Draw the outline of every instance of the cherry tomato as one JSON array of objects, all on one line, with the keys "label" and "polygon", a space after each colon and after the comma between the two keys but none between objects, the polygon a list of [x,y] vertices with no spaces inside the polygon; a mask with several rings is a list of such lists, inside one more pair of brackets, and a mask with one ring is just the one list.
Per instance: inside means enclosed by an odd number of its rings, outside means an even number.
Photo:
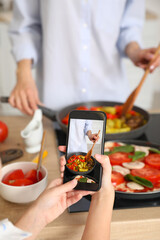
[{"label": "cherry tomato", "polygon": [[90,110],[93,111],[100,111],[101,109],[101,107],[91,107]]},{"label": "cherry tomato", "polygon": [[135,169],[131,170],[131,174],[135,176],[138,176],[146,179],[152,182],[152,183],[156,183],[156,182],[160,181],[160,170],[153,168],[145,167],[141,169]]},{"label": "cherry tomato", "polygon": [[160,169],[160,154],[156,153],[155,154],[151,154],[146,157],[145,158],[145,162],[149,165],[155,168]]},{"label": "cherry tomato", "polygon": [[107,119],[115,119],[119,117],[115,114],[107,113],[106,113]]},{"label": "cherry tomato", "polygon": [[129,112],[132,116],[136,116],[137,114],[134,110],[130,110]]},{"label": "cherry tomato", "polygon": [[0,121],[0,142],[2,142],[7,138],[8,134],[8,128],[6,124],[4,122]]},{"label": "cherry tomato", "polygon": [[77,110],[87,110],[89,109],[85,106],[80,106],[75,109]]},{"label": "cherry tomato", "polygon": [[124,182],[125,182],[123,175],[121,173],[114,171],[112,171],[111,177],[111,181],[114,187],[115,186],[116,186]]},{"label": "cherry tomato", "polygon": [[68,125],[69,118],[69,114],[68,114],[62,119],[62,123],[66,125]]},{"label": "cherry tomato", "polygon": [[116,153],[115,153],[108,155],[110,160],[111,165],[122,165],[122,163],[126,162],[130,162],[133,160],[127,156],[131,154],[129,153],[118,152]]},{"label": "cherry tomato", "polygon": [[15,186],[25,186],[34,184],[34,182],[29,179],[22,178],[24,179],[8,180],[10,181],[6,184],[8,185]]},{"label": "cherry tomato", "polygon": [[123,106],[121,105],[117,105],[115,106],[116,110],[116,113],[119,115],[121,115],[122,110]]},{"label": "cherry tomato", "polygon": [[3,177],[2,182],[7,184],[10,180],[24,179],[22,178],[24,178],[24,174],[22,170],[23,169],[18,169],[13,171],[12,171],[8,173]]}]

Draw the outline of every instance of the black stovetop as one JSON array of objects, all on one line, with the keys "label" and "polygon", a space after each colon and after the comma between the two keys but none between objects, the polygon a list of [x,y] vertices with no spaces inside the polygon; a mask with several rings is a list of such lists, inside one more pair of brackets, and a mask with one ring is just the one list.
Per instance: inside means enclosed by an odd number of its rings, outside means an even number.
[{"label": "black stovetop", "polygon": [[[142,200],[136,200],[117,198],[116,196],[114,204],[114,209],[119,209],[138,208],[151,207],[160,206],[160,198]],[[143,135],[136,139],[137,140],[146,141],[151,143],[160,145],[160,114],[151,114],[151,119],[148,127],[146,131]],[[89,210],[90,202],[90,196],[86,196],[88,197],[83,197],[79,202],[73,205],[68,209],[70,213],[77,212],[82,212],[87,211]],[[57,123],[53,125],[56,126],[57,142],[58,145],[65,145],[66,143],[66,134],[58,127],[57,129]]]}]

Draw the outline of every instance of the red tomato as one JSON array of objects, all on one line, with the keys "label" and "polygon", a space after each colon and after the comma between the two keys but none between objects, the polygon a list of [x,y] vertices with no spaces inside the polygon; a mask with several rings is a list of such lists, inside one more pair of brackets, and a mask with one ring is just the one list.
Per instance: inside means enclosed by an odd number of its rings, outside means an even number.
[{"label": "red tomato", "polygon": [[145,158],[145,162],[149,165],[155,168],[160,169],[160,154],[156,153],[155,154],[151,154],[146,157]]},{"label": "red tomato", "polygon": [[115,106],[116,110],[116,114],[120,115],[119,114],[121,115],[122,109],[123,106],[121,105],[116,105],[118,106]]},{"label": "red tomato", "polygon": [[63,118],[62,121],[63,124],[68,125],[69,118],[69,114]]},{"label": "red tomato", "polygon": [[160,181],[160,170],[153,168],[145,167],[141,169],[135,169],[131,170],[131,174],[134,176],[138,176],[146,179],[152,182],[152,183],[156,183],[156,182]]},{"label": "red tomato", "polygon": [[24,179],[22,178],[24,178],[24,174],[22,170],[23,169],[18,169],[13,171],[12,171],[8,173],[3,177],[2,182],[7,184],[10,180]]},{"label": "red tomato", "polygon": [[129,112],[132,116],[136,116],[137,114],[134,110],[130,110]]},{"label": "red tomato", "polygon": [[130,162],[133,160],[127,156],[131,154],[129,153],[118,152],[116,153],[115,153],[108,155],[110,160],[111,165],[122,165],[123,162]]},{"label": "red tomato", "polygon": [[38,182],[37,181],[37,170],[35,169],[33,169],[29,171],[25,174],[25,179],[29,179],[30,180],[34,183]]},{"label": "red tomato", "polygon": [[92,111],[100,111],[101,107],[94,107],[94,106],[89,109]]},{"label": "red tomato", "polygon": [[87,110],[89,109],[85,106],[80,106],[75,109],[77,110]]},{"label": "red tomato", "polygon": [[108,113],[106,113],[107,119],[114,119],[118,118],[118,116],[114,114]]},{"label": "red tomato", "polygon": [[34,184],[34,182],[28,179],[23,178],[23,179],[9,180],[9,183],[8,181],[7,185],[16,186],[25,186]]},{"label": "red tomato", "polygon": [[8,128],[6,124],[4,122],[0,121],[0,142],[2,142],[7,138],[8,134]]},{"label": "red tomato", "polygon": [[124,182],[125,182],[123,175],[121,173],[114,171],[112,171],[111,177],[111,181],[114,187],[115,186],[116,186]]},{"label": "red tomato", "polygon": [[155,188],[160,188],[160,182],[156,182],[154,185]]}]

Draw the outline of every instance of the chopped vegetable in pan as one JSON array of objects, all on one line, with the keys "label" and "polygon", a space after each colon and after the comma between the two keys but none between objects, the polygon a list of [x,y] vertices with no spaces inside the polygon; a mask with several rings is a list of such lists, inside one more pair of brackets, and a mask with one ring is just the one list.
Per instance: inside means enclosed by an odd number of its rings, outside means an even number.
[{"label": "chopped vegetable in pan", "polygon": [[82,155],[74,155],[72,156],[68,159],[67,164],[66,164],[68,168],[74,171],[81,172],[86,172],[92,169],[94,165],[94,162],[92,158],[91,157],[89,161],[86,161],[86,157]]},{"label": "chopped vegetable in pan", "polygon": [[[86,110],[97,111],[101,111],[105,112],[106,116],[107,116],[106,133],[112,134],[113,133],[118,133],[127,132],[137,128],[144,125],[146,122],[146,121],[143,116],[143,115],[133,110],[129,111],[124,118],[121,118],[122,106],[118,105],[113,107],[111,106],[102,106],[94,107],[94,106],[89,109],[84,106],[82,106],[75,109],[78,110]],[[68,125],[69,115],[68,113],[62,120],[62,124],[63,123],[66,125]]]}]

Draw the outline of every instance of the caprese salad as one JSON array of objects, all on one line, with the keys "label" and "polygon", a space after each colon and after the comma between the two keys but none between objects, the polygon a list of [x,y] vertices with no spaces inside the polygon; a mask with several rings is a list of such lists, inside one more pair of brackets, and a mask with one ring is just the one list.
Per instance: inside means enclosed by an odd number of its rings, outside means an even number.
[{"label": "caprese salad", "polygon": [[104,154],[109,156],[110,162],[112,166],[112,176],[111,180],[114,187],[116,191],[132,193],[136,192],[137,193],[147,192],[160,191],[160,152],[157,148],[153,148],[148,146],[142,146],[130,144],[126,144],[119,142],[106,142],[105,145]]}]

